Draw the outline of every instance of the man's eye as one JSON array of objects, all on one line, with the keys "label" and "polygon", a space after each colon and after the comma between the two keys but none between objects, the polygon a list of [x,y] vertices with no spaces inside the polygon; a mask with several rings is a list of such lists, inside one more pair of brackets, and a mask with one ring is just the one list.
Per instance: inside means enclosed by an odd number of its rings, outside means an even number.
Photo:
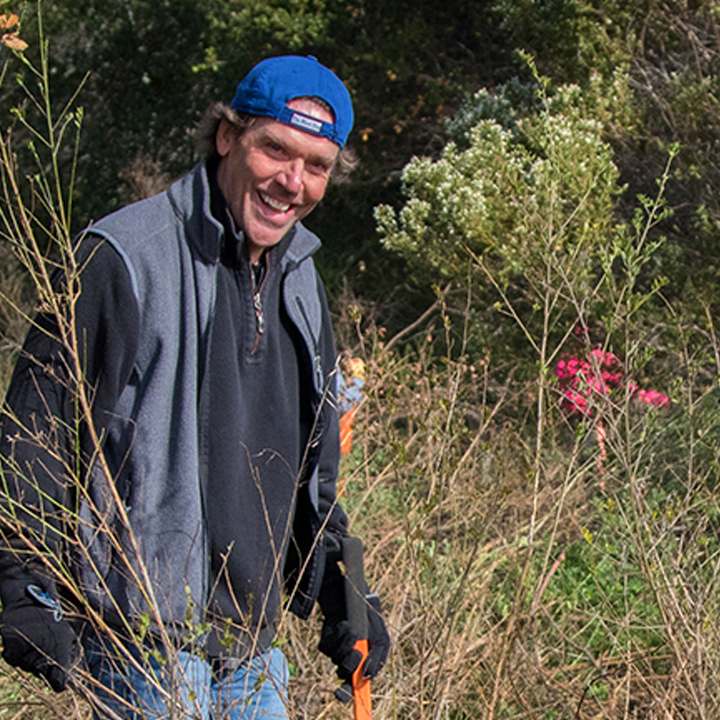
[{"label": "man's eye", "polygon": [[285,155],[285,150],[283,146],[277,143],[269,142],[266,147],[268,151],[275,155]]},{"label": "man's eye", "polygon": [[320,175],[324,175],[328,174],[329,170],[328,166],[322,162],[310,162],[306,165],[309,171],[314,174]]}]

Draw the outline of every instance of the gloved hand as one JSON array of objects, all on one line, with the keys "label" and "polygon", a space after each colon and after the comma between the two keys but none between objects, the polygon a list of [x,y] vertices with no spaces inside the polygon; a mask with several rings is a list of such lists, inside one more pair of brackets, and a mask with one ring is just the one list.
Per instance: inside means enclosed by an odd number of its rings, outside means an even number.
[{"label": "gloved hand", "polygon": [[[353,648],[357,638],[343,612],[332,612],[327,612],[322,628],[319,650],[329,657],[337,668],[337,675],[345,682],[335,693],[340,702],[348,702],[352,697],[352,676],[362,659],[361,653]],[[368,612],[368,641],[369,651],[363,667],[363,674],[367,679],[377,676],[386,662],[390,647],[390,637],[382,617],[381,603],[377,595],[372,594],[366,596]],[[338,609],[333,602],[333,609]]]},{"label": "gloved hand", "polygon": [[76,653],[77,639],[71,627],[62,617],[59,602],[46,594],[37,586],[31,585],[32,591],[3,609],[0,615],[0,633],[3,643],[2,657],[10,664],[45,679],[56,693],[63,691],[67,684],[67,674]]}]

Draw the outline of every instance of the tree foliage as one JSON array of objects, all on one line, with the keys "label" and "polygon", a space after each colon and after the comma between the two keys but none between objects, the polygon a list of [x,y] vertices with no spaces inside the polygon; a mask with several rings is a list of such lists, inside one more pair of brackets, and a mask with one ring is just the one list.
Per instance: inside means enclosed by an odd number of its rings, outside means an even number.
[{"label": "tree foliage", "polygon": [[[211,100],[231,98],[237,80],[261,57],[282,52],[313,53],[345,79],[356,103],[357,123],[352,139],[363,165],[349,184],[334,187],[310,219],[327,247],[319,257],[339,319],[340,348],[365,359],[365,393],[354,430],[362,440],[344,460],[345,503],[373,550],[367,558],[395,633],[394,660],[376,685],[378,717],[540,717],[647,716],[649,707],[676,717],[713,717],[719,696],[717,661],[719,430],[717,408],[720,345],[716,323],[720,285],[720,198],[718,194],[720,11],[717,0],[446,0],[106,0],[45,0],[49,54],[39,43],[34,13],[0,0],[0,13],[19,10],[1,45],[3,139],[6,195],[0,290],[14,302],[0,306],[6,368],[35,302],[19,279],[19,266],[35,277],[36,301],[53,302],[53,287],[37,270],[58,261],[53,232],[70,255],[74,230],[125,202],[155,191],[195,162],[192,128]],[[295,688],[310,699],[297,704],[310,717],[347,713],[331,706],[328,666],[315,654],[316,628],[290,631],[289,652],[297,654]],[[575,358],[583,407],[567,414],[558,368]],[[39,94],[18,71],[29,56],[47,57],[47,84]],[[38,256],[22,252],[32,235],[13,219],[12,209],[31,208]],[[55,109],[41,152],[33,129],[43,117],[45,92]],[[663,407],[638,403],[638,387],[657,388],[667,400]],[[605,382],[598,358],[610,358],[618,383]],[[75,184],[76,192],[52,200],[55,187]],[[348,304],[337,291],[346,278],[354,300]],[[82,126],[77,145],[59,142]]]}]

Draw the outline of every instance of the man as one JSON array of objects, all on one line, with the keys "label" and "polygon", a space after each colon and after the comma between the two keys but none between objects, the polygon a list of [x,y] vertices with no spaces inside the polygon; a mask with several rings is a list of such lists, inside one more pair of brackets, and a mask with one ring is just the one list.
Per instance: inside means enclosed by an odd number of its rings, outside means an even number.
[{"label": "man", "polygon": [[[320,645],[346,681],[361,661],[345,611],[344,580],[340,565],[348,523],[334,496],[340,444],[335,405],[335,349],[324,290],[310,258],[320,241],[299,223],[321,201],[331,175],[352,166],[345,144],[353,122],[352,100],[340,79],[313,58],[290,56],[261,61],[240,83],[231,105],[213,107],[205,126],[206,158],[165,193],[122,209],[88,228],[78,245],[76,269],[57,281],[74,321],[70,334],[62,332],[66,318],[43,314],[29,334],[8,391],[2,429],[4,553],[0,557],[1,631],[6,661],[45,678],[56,691],[65,688],[79,633],[99,712],[124,717],[287,717],[287,663],[273,643],[286,592],[291,611],[306,619],[317,599],[325,616]],[[364,664],[365,676],[379,673],[390,645],[376,596],[367,594],[370,652]],[[61,616],[63,594],[79,606],[86,623],[71,623]]]}]

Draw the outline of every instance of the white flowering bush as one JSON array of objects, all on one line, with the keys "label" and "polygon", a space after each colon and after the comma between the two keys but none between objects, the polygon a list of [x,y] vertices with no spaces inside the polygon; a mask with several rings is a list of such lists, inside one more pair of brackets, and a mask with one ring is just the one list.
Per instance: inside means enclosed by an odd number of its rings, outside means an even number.
[{"label": "white flowering bush", "polygon": [[407,200],[398,213],[386,205],[376,208],[376,217],[385,246],[403,255],[415,273],[422,277],[462,278],[466,275],[468,260],[486,257],[504,280],[519,274],[534,282],[549,270],[573,277],[573,284],[587,281],[592,273],[597,249],[608,242],[614,232],[613,203],[619,191],[618,174],[610,146],[603,140],[601,124],[589,118],[570,100],[577,89],[567,87],[560,92],[560,101],[541,103],[541,110],[520,119],[509,129],[493,119],[482,119],[467,132],[468,146],[461,150],[459,143],[450,142],[439,159],[414,158],[403,172],[403,190]]}]

